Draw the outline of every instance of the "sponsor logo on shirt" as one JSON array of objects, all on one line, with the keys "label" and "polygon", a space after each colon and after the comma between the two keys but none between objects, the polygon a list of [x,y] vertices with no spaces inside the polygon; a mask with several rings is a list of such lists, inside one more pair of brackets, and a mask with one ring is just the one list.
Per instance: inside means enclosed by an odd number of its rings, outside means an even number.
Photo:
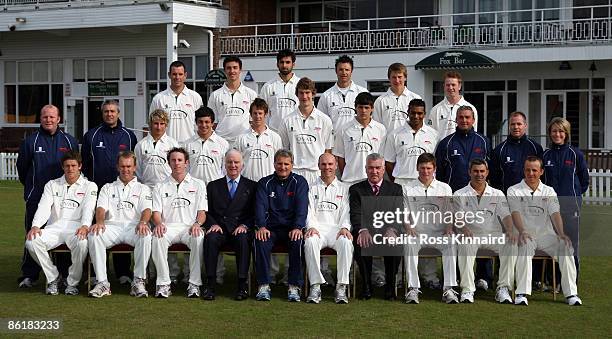
[{"label": "sponsor logo on shirt", "polygon": [[451,155],[452,156],[460,156],[463,155],[459,153],[457,149],[454,149]]},{"label": "sponsor logo on shirt", "polygon": [[164,165],[168,162],[167,161],[165,158],[158,155],[151,155],[147,160],[147,164],[154,165]]},{"label": "sponsor logo on shirt", "polygon": [[326,212],[332,212],[338,209],[338,205],[336,203],[328,201],[321,201],[317,203],[316,209],[317,211]]},{"label": "sponsor logo on shirt", "polygon": [[514,163],[514,160],[510,159],[512,158],[508,156],[507,158],[506,156],[506,162],[504,163]]},{"label": "sponsor logo on shirt", "polygon": [[369,152],[373,150],[373,146],[369,143],[367,142],[359,142],[355,144],[355,151],[358,152]]},{"label": "sponsor logo on shirt", "polygon": [[526,214],[532,216],[543,216],[545,213],[545,209],[539,206],[531,205],[529,206],[527,206]]},{"label": "sponsor logo on shirt", "polygon": [[548,160],[545,165],[547,167],[552,167],[555,165],[550,161],[552,160]]},{"label": "sponsor logo on shirt", "polygon": [[170,116],[169,118],[173,120],[178,120],[187,119],[188,115],[188,113],[182,110],[179,109],[175,109],[170,111]]},{"label": "sponsor logo on shirt", "polygon": [[474,147],[474,152],[479,154],[482,153],[482,149],[480,147],[476,147],[475,149]]},{"label": "sponsor logo on shirt", "polygon": [[188,207],[191,203],[191,201],[187,199],[183,198],[177,197],[171,202],[171,207],[176,209],[180,208],[184,208]]},{"label": "sponsor logo on shirt", "polygon": [[[240,116],[244,114],[244,109],[240,107],[232,106],[230,107],[228,107],[226,111],[226,116]],[[248,102],[245,103],[248,104]]]},{"label": "sponsor logo on shirt", "polygon": [[410,146],[412,147],[408,147],[403,153],[408,156],[418,156],[426,152],[427,151],[423,148],[419,146]]},{"label": "sponsor logo on shirt", "polygon": [[127,149],[127,145],[123,144],[119,144],[119,149],[121,150],[125,150]]},{"label": "sponsor logo on shirt", "polygon": [[64,152],[69,152],[67,151],[71,150],[65,147],[62,147],[58,148],[59,151]]},{"label": "sponsor logo on shirt", "polygon": [[199,155],[196,160],[196,164],[199,165],[207,166],[215,164],[214,163],[214,159],[206,155]]},{"label": "sponsor logo on shirt", "polygon": [[341,107],[336,111],[336,115],[340,118],[345,117],[352,117],[356,114],[356,110],[354,108],[350,107]]},{"label": "sponsor logo on shirt", "polygon": [[35,151],[35,153],[45,153],[45,149],[44,151],[43,149],[40,145]]},{"label": "sponsor logo on shirt", "polygon": [[100,141],[98,145],[97,144],[96,148],[105,148],[104,143],[103,145],[103,141]]},{"label": "sponsor logo on shirt", "polygon": [[408,113],[399,109],[396,108],[390,113],[391,117],[391,121],[407,121],[409,118]]},{"label": "sponsor logo on shirt", "polygon": [[71,210],[77,209],[80,205],[81,204],[77,201],[72,199],[66,199],[62,201],[61,206],[62,209],[73,209]]},{"label": "sponsor logo on shirt", "polygon": [[117,205],[117,209],[119,210],[128,209],[132,209],[134,208],[134,204],[132,202],[128,201],[120,201]]},{"label": "sponsor logo on shirt", "polygon": [[294,108],[296,104],[296,101],[290,98],[278,98],[277,101],[277,107],[280,108]]},{"label": "sponsor logo on shirt", "polygon": [[565,160],[564,163],[566,166],[573,166],[574,162],[571,160]]},{"label": "sponsor logo on shirt", "polygon": [[287,194],[288,197],[292,197],[295,196],[295,192],[291,191],[288,191]]},{"label": "sponsor logo on shirt", "polygon": [[269,156],[269,154],[265,151],[261,149],[257,148],[254,148],[250,153],[250,159],[256,160],[263,159],[267,159]]},{"label": "sponsor logo on shirt", "polygon": [[317,140],[316,136],[310,134],[306,134],[304,133],[302,134],[298,134],[295,136],[297,144],[302,144],[307,145],[314,144]]}]

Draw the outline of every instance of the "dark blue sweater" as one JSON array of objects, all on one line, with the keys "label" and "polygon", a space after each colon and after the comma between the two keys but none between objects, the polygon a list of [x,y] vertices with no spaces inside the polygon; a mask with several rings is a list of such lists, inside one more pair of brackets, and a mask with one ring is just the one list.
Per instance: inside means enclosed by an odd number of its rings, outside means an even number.
[{"label": "dark blue sweater", "polygon": [[308,209],[308,184],[304,177],[291,172],[288,178],[282,180],[275,174],[267,176],[259,180],[257,188],[256,203],[255,228],[265,227],[269,229],[280,230],[286,230],[301,229],[305,228]]}]

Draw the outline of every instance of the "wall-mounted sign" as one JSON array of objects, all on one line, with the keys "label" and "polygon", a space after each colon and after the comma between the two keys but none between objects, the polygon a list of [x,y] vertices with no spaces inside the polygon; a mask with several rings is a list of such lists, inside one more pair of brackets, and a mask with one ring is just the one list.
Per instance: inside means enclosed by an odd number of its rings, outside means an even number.
[{"label": "wall-mounted sign", "polygon": [[205,81],[206,85],[217,85],[219,86],[223,84],[227,79],[226,75],[222,69],[215,69],[217,70],[213,70],[209,71],[205,77]]},{"label": "wall-mounted sign", "polygon": [[88,83],[88,96],[119,96],[119,87],[118,83],[114,82],[100,82],[96,83]]},{"label": "wall-mounted sign", "polygon": [[422,60],[415,65],[415,69],[459,69],[482,68],[493,68],[497,66],[497,63],[492,59],[481,54],[468,51],[456,50],[449,50],[451,51],[439,52],[434,54]]}]

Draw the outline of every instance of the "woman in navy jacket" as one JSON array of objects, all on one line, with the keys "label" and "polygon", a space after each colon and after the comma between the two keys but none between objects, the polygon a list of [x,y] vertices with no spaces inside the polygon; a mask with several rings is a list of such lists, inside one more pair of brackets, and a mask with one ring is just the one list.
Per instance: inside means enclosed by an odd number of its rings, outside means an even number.
[{"label": "woman in navy jacket", "polygon": [[589,184],[589,176],[588,167],[583,153],[578,149],[570,145],[570,137],[571,125],[566,119],[558,117],[552,119],[549,124],[547,130],[551,143],[550,148],[543,153],[544,169],[545,167],[544,182],[545,184],[553,187],[559,197],[561,212],[564,224],[564,231],[570,238],[572,242],[576,267],[579,272],[579,227],[580,213],[582,202],[582,194],[587,191]]}]

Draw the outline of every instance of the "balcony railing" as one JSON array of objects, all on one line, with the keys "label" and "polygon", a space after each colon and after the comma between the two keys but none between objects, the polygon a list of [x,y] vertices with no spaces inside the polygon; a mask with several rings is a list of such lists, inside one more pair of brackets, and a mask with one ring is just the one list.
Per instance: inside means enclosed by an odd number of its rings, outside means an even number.
[{"label": "balcony railing", "polygon": [[469,13],[329,21],[233,26],[224,28],[221,39],[221,55],[266,55],[275,54],[279,49],[289,48],[298,53],[323,53],[383,51],[396,50],[502,47],[537,45],[554,45],[610,43],[612,34],[612,5],[506,11]]},{"label": "balcony railing", "polygon": [[[34,7],[42,9],[48,7],[56,7],[63,4],[70,7],[91,6],[97,4],[107,5],[112,4],[124,4],[147,3],[164,3],[172,1],[154,0],[0,0],[0,8],[11,9],[17,7]],[[180,2],[185,2],[206,5],[222,6],[222,0],[174,0]]]}]

